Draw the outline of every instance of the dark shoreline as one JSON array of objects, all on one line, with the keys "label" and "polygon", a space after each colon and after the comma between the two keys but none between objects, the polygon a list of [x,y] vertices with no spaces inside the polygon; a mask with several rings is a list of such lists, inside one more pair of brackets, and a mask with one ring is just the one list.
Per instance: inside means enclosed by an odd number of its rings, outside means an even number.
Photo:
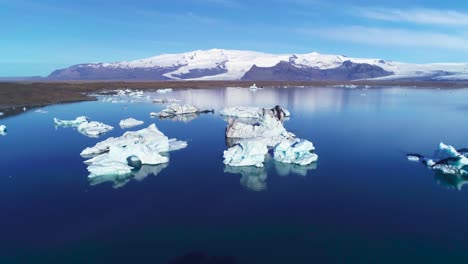
[{"label": "dark shoreline", "polygon": [[[78,81],[56,82],[31,82],[24,81],[20,82],[0,82],[0,111],[6,114],[0,118],[23,112],[23,107],[30,109],[54,104],[90,101],[96,100],[96,98],[89,95],[90,94],[107,90],[122,89],[154,90],[163,88],[184,89],[190,88],[194,89],[226,87],[248,87],[252,85],[253,81]],[[295,81],[256,81],[257,87],[271,87],[294,86],[317,87],[341,85],[349,85],[353,84],[359,86],[399,87],[428,88],[438,88],[451,89],[464,88],[468,87],[468,82],[435,82],[413,81],[362,81],[344,82],[322,81],[307,82]]]}]

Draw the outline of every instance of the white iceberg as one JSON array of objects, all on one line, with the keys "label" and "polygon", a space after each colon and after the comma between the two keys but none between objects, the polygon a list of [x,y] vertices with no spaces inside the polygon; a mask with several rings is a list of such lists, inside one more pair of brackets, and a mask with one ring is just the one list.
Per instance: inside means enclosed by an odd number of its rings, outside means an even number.
[{"label": "white iceberg", "polygon": [[34,111],[37,113],[45,114],[49,112],[43,109],[38,109]]},{"label": "white iceberg", "polygon": [[297,164],[302,166],[311,164],[313,162],[317,161],[318,155],[313,153],[314,147],[310,141],[300,139],[296,139],[295,135],[289,132],[284,128],[283,123],[287,113],[279,105],[271,109],[259,108],[233,107],[224,109],[222,114],[239,117],[236,119],[229,118],[225,136],[229,145],[235,145],[224,152],[224,163],[233,166],[262,166],[265,157],[260,155],[268,153],[268,148],[273,148],[275,160],[280,162]]},{"label": "white iceberg", "polygon": [[311,152],[315,149],[311,141],[301,139],[297,139],[292,142],[287,140],[283,141],[274,148],[274,160],[284,163],[290,163],[297,164],[302,166],[311,164],[312,162],[316,162],[318,158],[317,154]]},{"label": "white iceberg", "polygon": [[2,112],[0,112],[0,116],[3,116],[5,114]]},{"label": "white iceberg", "polygon": [[237,144],[225,151],[223,156],[224,158],[224,164],[231,166],[250,166],[263,167],[263,163],[265,159],[265,155],[269,152],[266,144],[262,141],[254,140],[242,140]]},{"label": "white iceberg", "polygon": [[122,120],[119,122],[119,126],[123,129],[130,128],[136,126],[138,126],[144,124],[144,122],[139,120],[137,120],[133,118],[129,118],[127,119]]},{"label": "white iceberg", "polygon": [[4,125],[0,125],[0,135],[6,135],[7,131],[7,127]]},{"label": "white iceberg", "polygon": [[90,121],[92,122],[84,122],[80,124],[77,128],[78,131],[83,134],[90,137],[98,137],[98,136],[106,133],[111,130],[113,130],[113,127],[100,122],[94,121]]},{"label": "white iceberg", "polygon": [[54,121],[55,125],[60,126],[68,127],[73,126],[71,127],[76,127],[83,123],[90,121],[88,120],[90,119],[85,116],[80,116],[73,120],[62,120],[55,118],[54,117]]},{"label": "white iceberg", "polygon": [[[265,115],[265,111],[268,111],[275,108],[266,108],[252,107],[237,106],[233,107],[227,107],[220,111],[220,114],[224,116],[242,118],[248,118],[261,119]],[[289,117],[291,113],[287,110],[283,108],[281,108],[282,112],[283,112],[285,117]]]},{"label": "white iceberg", "polygon": [[162,132],[158,130],[154,123],[149,126],[150,127],[137,131],[131,131],[124,133],[121,137],[115,138],[112,137],[82,151],[80,156],[87,157],[93,157],[84,162],[88,165],[89,177],[91,178],[103,175],[123,175],[131,173],[135,169],[144,165],[155,165],[169,162],[169,158],[160,154],[162,153],[183,148],[187,146],[186,142],[179,141],[174,139],[168,139]]},{"label": "white iceberg", "polygon": [[159,93],[163,94],[171,92],[174,90],[171,88],[167,88],[165,89],[159,89],[158,88],[157,93]]},{"label": "white iceberg", "polygon": [[192,114],[196,113],[201,111],[197,108],[197,107],[189,105],[170,104],[166,109],[165,109],[157,113],[153,112],[150,115],[152,116],[163,117],[172,117],[177,115]]}]

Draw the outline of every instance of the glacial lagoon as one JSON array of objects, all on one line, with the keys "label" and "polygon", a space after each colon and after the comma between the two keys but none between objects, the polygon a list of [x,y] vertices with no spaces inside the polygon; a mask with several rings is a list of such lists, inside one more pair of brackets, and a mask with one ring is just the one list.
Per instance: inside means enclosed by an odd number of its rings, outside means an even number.
[{"label": "glacial lagoon", "polygon": [[[378,88],[361,89],[292,87],[252,90],[232,87],[218,89],[176,90],[164,93],[146,92],[138,96],[100,96],[99,101],[47,106],[42,113],[30,110],[20,115],[1,118],[0,124],[8,127],[6,135],[0,137],[0,205],[2,224],[0,228],[0,263],[164,263],[191,252],[199,252],[212,256],[232,256],[239,263],[446,263],[451,262],[464,263],[468,260],[468,186],[462,186],[468,179],[437,174],[424,166],[407,160],[406,154],[414,152],[430,155],[441,141],[459,148],[468,148],[468,89]],[[226,118],[218,114],[225,107],[239,105],[265,107],[280,105],[289,110],[292,115],[283,123],[287,130],[314,143],[319,162],[304,166],[277,163],[268,154],[264,167],[231,167],[223,164],[223,151],[227,149],[225,136]],[[87,178],[88,172],[80,154],[82,150],[110,137],[119,137],[125,132],[144,128],[153,123],[168,137],[187,141],[187,148],[169,153],[169,163],[153,166],[145,165],[130,175]],[[88,137],[77,132],[75,128],[56,127],[52,118],[73,119],[83,115],[115,128],[98,138]],[[204,109],[214,109],[215,113],[195,114],[163,119],[149,117],[151,112],[163,110],[166,105],[153,103],[153,99],[172,99]],[[118,123],[126,117],[144,121],[144,125],[123,130]]]}]

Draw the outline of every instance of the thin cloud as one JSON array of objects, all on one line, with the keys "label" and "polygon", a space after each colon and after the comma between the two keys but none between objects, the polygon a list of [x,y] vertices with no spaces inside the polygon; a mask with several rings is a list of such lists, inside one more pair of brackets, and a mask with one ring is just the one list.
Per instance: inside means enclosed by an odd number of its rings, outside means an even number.
[{"label": "thin cloud", "polygon": [[367,27],[359,26],[346,26],[344,27],[333,27],[313,29],[299,29],[298,32],[305,35],[352,43],[393,47],[396,46],[402,47],[423,48],[421,47],[430,48],[445,49],[468,50],[468,35],[464,34],[460,35],[451,35],[443,33],[390,28]]},{"label": "thin cloud", "polygon": [[455,26],[468,26],[468,13],[451,10],[444,10],[420,8],[404,9],[374,7],[372,8],[355,8],[352,12],[354,15],[376,20],[396,22],[401,22],[432,25]]}]

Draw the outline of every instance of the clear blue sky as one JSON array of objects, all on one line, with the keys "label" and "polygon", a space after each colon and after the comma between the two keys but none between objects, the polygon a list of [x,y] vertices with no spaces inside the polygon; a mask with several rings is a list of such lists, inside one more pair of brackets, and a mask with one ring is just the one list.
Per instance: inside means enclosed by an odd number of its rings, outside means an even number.
[{"label": "clear blue sky", "polygon": [[0,0],[0,76],[48,75],[54,69],[80,63],[139,59],[165,53],[177,53],[200,49],[220,48],[253,50],[274,53],[305,53],[315,51],[322,53],[343,54],[355,57],[372,57],[411,62],[468,62],[468,1],[410,1],[362,1],[304,0],[175,0],[171,1],[129,0],[98,1],[94,0]]}]

